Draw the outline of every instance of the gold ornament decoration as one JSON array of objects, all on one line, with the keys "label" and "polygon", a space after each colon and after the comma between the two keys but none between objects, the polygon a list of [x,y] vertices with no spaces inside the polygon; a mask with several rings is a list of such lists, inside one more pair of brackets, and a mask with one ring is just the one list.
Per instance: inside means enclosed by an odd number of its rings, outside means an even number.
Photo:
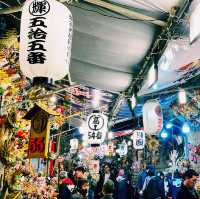
[{"label": "gold ornament decoration", "polygon": [[158,149],[159,145],[159,141],[154,138],[151,138],[147,143],[148,150],[152,152],[152,151],[156,151]]}]

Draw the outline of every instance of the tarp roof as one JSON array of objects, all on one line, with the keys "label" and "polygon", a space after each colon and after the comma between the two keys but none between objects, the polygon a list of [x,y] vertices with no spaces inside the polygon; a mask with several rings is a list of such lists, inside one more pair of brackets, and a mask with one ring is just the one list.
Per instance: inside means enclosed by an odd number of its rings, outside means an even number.
[{"label": "tarp roof", "polygon": [[[143,22],[145,21],[131,19],[102,8],[94,5],[98,1],[88,4],[87,1],[81,1],[81,3],[74,3],[70,8],[73,16],[74,24],[74,29],[72,53],[72,59],[70,73],[72,81],[78,83],[91,86],[102,89],[113,91],[124,91],[129,87],[134,77],[135,78],[143,78],[136,76],[141,64],[150,48],[157,37],[157,33],[160,29],[160,27],[151,23],[153,21]],[[105,3],[111,3],[111,5],[116,5],[138,13],[153,17],[157,19],[161,19],[169,13],[173,7],[181,5],[185,0],[113,0],[111,1],[99,1]],[[4,7],[18,5],[24,2],[24,0],[2,0]]]}]

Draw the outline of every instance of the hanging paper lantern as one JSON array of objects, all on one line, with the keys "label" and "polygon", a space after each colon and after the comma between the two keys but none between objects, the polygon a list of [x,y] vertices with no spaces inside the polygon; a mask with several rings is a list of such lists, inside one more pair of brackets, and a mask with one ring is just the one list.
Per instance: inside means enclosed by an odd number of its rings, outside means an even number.
[{"label": "hanging paper lantern", "polygon": [[163,126],[163,117],[161,108],[160,103],[156,100],[149,100],[144,104],[143,109],[143,124],[145,133],[149,135],[155,135],[161,131]]},{"label": "hanging paper lantern", "polygon": [[47,77],[56,80],[62,79],[66,75],[68,74],[71,54],[72,33],[73,25],[72,17],[71,13],[67,7],[55,0],[29,0],[25,2],[22,10],[20,38],[20,65],[21,69],[25,76],[30,78],[39,77]]},{"label": "hanging paper lantern", "polygon": [[88,144],[101,144],[105,140],[106,134],[108,130],[107,126],[108,124],[108,117],[105,115],[101,113],[91,113],[87,118],[87,135],[86,137]]},{"label": "hanging paper lantern", "polygon": [[116,149],[116,153],[117,153],[121,156],[125,156],[128,152],[128,146],[126,142],[124,140],[121,144],[119,144],[117,151]]},{"label": "hanging paper lantern", "polygon": [[78,148],[78,139],[71,139],[70,142],[71,150],[77,150]]},{"label": "hanging paper lantern", "polygon": [[135,130],[133,133],[133,147],[137,150],[139,150],[144,149],[145,145],[145,132],[142,130]]}]

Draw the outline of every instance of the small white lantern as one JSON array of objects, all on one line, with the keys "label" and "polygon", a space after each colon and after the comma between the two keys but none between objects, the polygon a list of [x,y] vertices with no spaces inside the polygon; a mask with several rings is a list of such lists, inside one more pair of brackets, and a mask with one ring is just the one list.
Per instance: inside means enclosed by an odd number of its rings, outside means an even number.
[{"label": "small white lantern", "polygon": [[55,0],[27,0],[24,5],[22,11],[20,34],[20,66],[21,70],[25,76],[32,79],[36,77],[46,77],[54,80],[59,80],[63,78],[68,74],[71,54],[72,37],[73,25],[72,15],[68,8],[64,5]]},{"label": "small white lantern", "polygon": [[160,104],[157,100],[149,100],[144,104],[143,109],[143,124],[145,133],[149,135],[155,135],[161,131],[163,126],[163,117],[162,110]]},{"label": "small white lantern", "polygon": [[78,139],[71,139],[70,142],[70,146],[72,150],[77,150],[78,148],[79,142],[78,144]]},{"label": "small white lantern", "polygon": [[119,147],[116,151],[121,157],[126,155],[128,152],[128,146],[126,142],[124,140],[120,145],[119,143]]},{"label": "small white lantern", "polygon": [[139,150],[144,149],[145,145],[145,132],[142,130],[135,130],[133,133],[133,145],[134,149]]},{"label": "small white lantern", "polygon": [[87,118],[87,128],[88,126],[87,134],[87,138],[88,144],[101,144],[105,140],[106,134],[108,130],[107,126],[108,124],[108,117],[105,115],[101,113],[91,113]]}]

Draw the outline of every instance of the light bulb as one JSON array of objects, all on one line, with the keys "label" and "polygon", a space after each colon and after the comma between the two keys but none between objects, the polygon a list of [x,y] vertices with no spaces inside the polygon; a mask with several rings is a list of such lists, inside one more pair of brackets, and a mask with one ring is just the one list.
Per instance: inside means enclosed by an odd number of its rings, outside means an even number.
[{"label": "light bulb", "polygon": [[170,122],[169,121],[166,125],[167,130],[168,129],[172,128],[173,124]]},{"label": "light bulb", "polygon": [[55,102],[56,104],[57,99],[55,95],[54,95],[50,97],[50,102],[54,104]]},{"label": "light bulb", "polygon": [[166,139],[168,136],[168,132],[164,130],[161,132],[161,138]]},{"label": "light bulb", "polygon": [[185,122],[182,127],[182,132],[186,134],[190,132],[190,127],[188,123],[186,122]]},{"label": "light bulb", "polygon": [[136,105],[137,101],[136,102],[136,98],[134,94],[133,95],[131,98],[131,108],[134,109]]}]

